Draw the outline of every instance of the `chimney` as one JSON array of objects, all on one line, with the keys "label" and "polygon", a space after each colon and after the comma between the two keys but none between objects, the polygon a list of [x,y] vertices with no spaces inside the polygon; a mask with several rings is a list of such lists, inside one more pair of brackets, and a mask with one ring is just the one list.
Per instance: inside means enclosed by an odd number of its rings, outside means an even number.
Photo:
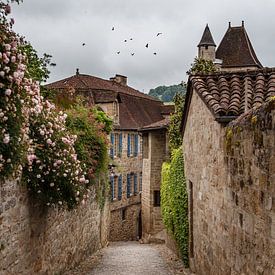
[{"label": "chimney", "polygon": [[111,77],[110,80],[115,82],[121,85],[126,86],[127,86],[127,76],[123,76],[123,75],[116,74],[115,77]]},{"label": "chimney", "polygon": [[242,27],[244,27],[244,21],[242,21]]},{"label": "chimney", "polygon": [[79,68],[77,68],[76,71],[76,75],[79,75]]},{"label": "chimney", "polygon": [[231,22],[228,22],[229,26],[230,29],[231,27]]}]

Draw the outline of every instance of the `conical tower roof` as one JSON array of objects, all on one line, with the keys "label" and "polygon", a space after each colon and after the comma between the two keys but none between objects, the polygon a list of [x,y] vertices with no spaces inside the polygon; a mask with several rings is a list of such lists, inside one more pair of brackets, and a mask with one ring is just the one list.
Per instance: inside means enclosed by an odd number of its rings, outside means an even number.
[{"label": "conical tower roof", "polygon": [[216,51],[216,58],[223,60],[222,67],[248,67],[255,66],[262,69],[262,65],[258,59],[249,38],[244,26],[244,22],[242,22],[242,25],[237,27],[231,27],[231,24],[229,24],[229,27],[221,42]]},{"label": "conical tower roof", "polygon": [[208,23],[206,26],[203,34],[199,44],[198,43],[198,47],[203,46],[216,46],[215,42],[214,41],[208,25]]}]

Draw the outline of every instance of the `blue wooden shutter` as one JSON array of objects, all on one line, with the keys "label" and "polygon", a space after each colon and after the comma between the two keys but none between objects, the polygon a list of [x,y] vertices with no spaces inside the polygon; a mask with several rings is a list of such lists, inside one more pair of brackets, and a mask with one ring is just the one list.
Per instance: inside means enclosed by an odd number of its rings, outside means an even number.
[{"label": "blue wooden shutter", "polygon": [[113,160],[114,156],[114,135],[112,132],[110,135],[111,142],[110,149],[110,156]]},{"label": "blue wooden shutter", "polygon": [[122,154],[122,133],[120,133],[119,136],[119,155],[121,158]]},{"label": "blue wooden shutter", "polygon": [[131,136],[132,135],[128,134],[128,138],[127,149],[127,156],[129,157],[131,153]]},{"label": "blue wooden shutter", "polygon": [[120,175],[118,179],[118,200],[121,200],[122,198],[122,175]]},{"label": "blue wooden shutter", "polygon": [[139,190],[141,193],[142,189],[142,172],[140,173],[139,184]]},{"label": "blue wooden shutter", "polygon": [[135,134],[134,139],[134,147],[135,145],[134,150],[134,156],[137,156],[138,154],[138,134]]},{"label": "blue wooden shutter", "polygon": [[134,194],[137,194],[137,174],[134,174]]},{"label": "blue wooden shutter", "polygon": [[127,174],[127,198],[129,198],[131,193],[131,175],[129,174]]},{"label": "blue wooden shutter", "polygon": [[111,197],[113,201],[114,198],[114,177],[112,176],[110,177],[111,187]]}]

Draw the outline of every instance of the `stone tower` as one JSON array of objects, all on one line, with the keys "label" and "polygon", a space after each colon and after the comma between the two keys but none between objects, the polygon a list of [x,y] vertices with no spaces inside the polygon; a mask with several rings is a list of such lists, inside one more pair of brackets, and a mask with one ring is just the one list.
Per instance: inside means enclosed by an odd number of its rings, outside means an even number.
[{"label": "stone tower", "polygon": [[210,60],[214,62],[215,60],[215,51],[216,45],[213,39],[212,35],[208,26],[208,24],[207,24],[199,44],[198,45],[198,57],[206,60]]}]

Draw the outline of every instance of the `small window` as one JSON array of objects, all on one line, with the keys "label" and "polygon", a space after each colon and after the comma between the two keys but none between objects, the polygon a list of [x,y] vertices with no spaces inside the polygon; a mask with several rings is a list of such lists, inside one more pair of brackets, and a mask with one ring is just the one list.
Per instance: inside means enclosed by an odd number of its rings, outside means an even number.
[{"label": "small window", "polygon": [[126,208],[123,208],[121,212],[122,216],[122,221],[125,221],[126,219]]},{"label": "small window", "polygon": [[160,191],[159,190],[155,190],[154,193],[154,207],[159,207],[160,205]]},{"label": "small window", "polygon": [[208,50],[208,45],[207,46],[206,44],[205,49]]}]

